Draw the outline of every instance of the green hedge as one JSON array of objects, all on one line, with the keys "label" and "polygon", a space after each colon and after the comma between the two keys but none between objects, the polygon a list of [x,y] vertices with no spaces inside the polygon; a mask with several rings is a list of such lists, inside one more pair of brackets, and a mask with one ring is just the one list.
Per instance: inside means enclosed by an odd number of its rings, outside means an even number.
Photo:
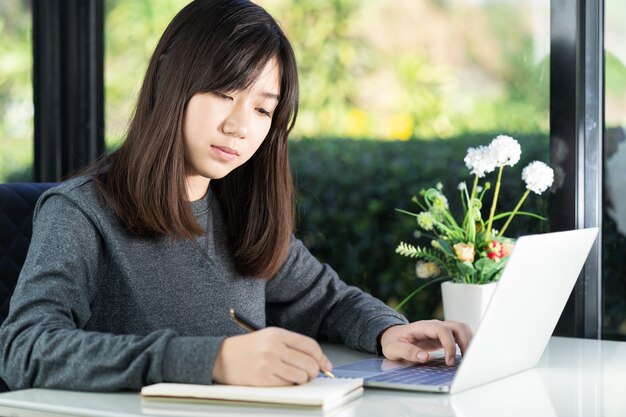
[{"label": "green hedge", "polygon": [[[398,142],[370,140],[314,139],[293,140],[290,145],[290,157],[298,192],[298,211],[297,234],[320,260],[331,265],[345,281],[364,289],[393,306],[419,284],[414,276],[414,261],[396,254],[395,249],[400,240],[417,243],[413,235],[417,225],[413,218],[396,212],[394,208],[417,209],[409,199],[424,187],[430,187],[441,181],[452,208],[460,209],[459,195],[456,187],[461,180],[471,181],[463,160],[468,147],[488,144],[495,135],[467,135],[445,140],[417,140]],[[522,144],[522,159],[515,167],[505,169],[498,211],[512,209],[524,191],[524,185],[521,179],[521,169],[529,162],[536,159],[548,162],[549,148],[547,135],[515,136]],[[434,286],[421,293],[402,309],[411,320],[439,317],[440,289]],[[514,236],[531,231],[548,231],[548,224],[535,219],[518,217],[509,226],[507,235]],[[542,199],[531,193],[523,208],[547,216],[547,192]],[[495,173],[486,179],[495,184]]]}]

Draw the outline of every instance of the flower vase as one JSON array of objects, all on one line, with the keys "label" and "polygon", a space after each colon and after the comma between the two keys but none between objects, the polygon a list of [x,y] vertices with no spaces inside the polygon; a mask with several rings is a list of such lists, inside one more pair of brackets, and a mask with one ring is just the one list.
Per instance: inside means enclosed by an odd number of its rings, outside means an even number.
[{"label": "flower vase", "polygon": [[496,289],[497,283],[493,282],[485,284],[474,284],[458,283],[447,281],[441,284],[444,314],[445,320],[451,320],[461,322],[468,324],[473,332],[475,333]]}]

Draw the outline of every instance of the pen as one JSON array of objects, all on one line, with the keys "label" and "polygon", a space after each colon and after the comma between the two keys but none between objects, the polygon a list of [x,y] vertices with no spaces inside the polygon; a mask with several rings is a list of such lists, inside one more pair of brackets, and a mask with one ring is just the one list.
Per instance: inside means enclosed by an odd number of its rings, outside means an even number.
[{"label": "pen", "polygon": [[[233,320],[239,325],[243,328],[251,332],[262,329],[261,327],[253,323],[249,320],[236,313],[234,309],[230,307],[229,313]],[[322,371],[325,375],[331,378],[336,378],[330,371]]]}]

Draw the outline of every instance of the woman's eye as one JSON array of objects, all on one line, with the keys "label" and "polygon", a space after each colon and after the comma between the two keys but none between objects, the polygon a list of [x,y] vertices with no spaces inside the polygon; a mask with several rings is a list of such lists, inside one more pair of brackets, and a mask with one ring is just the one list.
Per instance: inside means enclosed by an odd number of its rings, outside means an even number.
[{"label": "woman's eye", "polygon": [[265,116],[271,117],[271,112],[266,110],[267,109],[261,108],[257,108],[257,111],[261,114]]}]

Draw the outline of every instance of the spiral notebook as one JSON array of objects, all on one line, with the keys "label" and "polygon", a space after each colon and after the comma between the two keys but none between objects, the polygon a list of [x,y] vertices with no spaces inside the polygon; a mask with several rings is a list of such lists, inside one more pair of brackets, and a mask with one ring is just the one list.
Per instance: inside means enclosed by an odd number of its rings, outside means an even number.
[{"label": "spiral notebook", "polygon": [[358,378],[347,379],[316,378],[306,384],[283,387],[258,387],[227,385],[210,385],[167,383],[161,383],[148,386],[142,388],[141,394],[144,399],[176,400],[195,399],[206,400],[211,402],[230,403],[267,404],[278,404],[309,407],[320,407],[325,410],[337,407],[353,400],[361,396],[363,392],[363,380]]}]

